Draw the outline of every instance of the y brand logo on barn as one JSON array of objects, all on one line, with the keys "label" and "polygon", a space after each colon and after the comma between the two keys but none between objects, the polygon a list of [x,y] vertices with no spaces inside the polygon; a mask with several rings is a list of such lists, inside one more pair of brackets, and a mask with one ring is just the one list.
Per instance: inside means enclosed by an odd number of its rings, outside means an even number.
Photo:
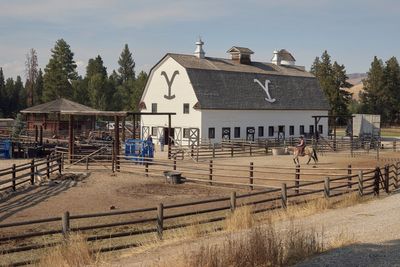
[{"label": "y brand logo on barn", "polygon": [[171,95],[171,87],[176,76],[177,75],[179,74],[179,71],[177,70],[172,74],[171,81],[168,77],[165,71],[163,71],[162,70],[161,75],[164,76],[168,86],[168,95],[164,95],[164,99],[165,98],[169,100],[175,98],[175,95]]},{"label": "y brand logo on barn", "polygon": [[272,82],[269,80],[265,80],[265,87],[258,79],[254,79],[254,82],[258,83],[263,89],[266,92],[267,98],[265,98],[265,100],[271,103],[275,102],[276,100],[275,98],[271,98],[269,91],[268,84]]}]

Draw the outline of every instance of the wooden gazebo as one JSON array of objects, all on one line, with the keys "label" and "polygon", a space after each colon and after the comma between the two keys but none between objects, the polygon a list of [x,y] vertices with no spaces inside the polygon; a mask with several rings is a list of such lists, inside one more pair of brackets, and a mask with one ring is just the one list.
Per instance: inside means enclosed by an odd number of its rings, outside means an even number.
[{"label": "wooden gazebo", "polygon": [[[95,128],[96,116],[114,117],[115,125],[119,125],[120,117],[126,118],[127,113],[122,111],[100,111],[84,105],[62,98],[56,100],[28,108],[19,112],[26,115],[27,126],[28,130],[35,130],[35,139],[38,140],[38,131],[41,140],[43,131],[50,132],[57,136],[62,132],[67,130],[65,136],[68,137],[68,154],[70,160],[74,152],[74,141],[75,131],[91,130]],[[115,152],[118,156],[120,146],[119,127],[115,127]]]}]

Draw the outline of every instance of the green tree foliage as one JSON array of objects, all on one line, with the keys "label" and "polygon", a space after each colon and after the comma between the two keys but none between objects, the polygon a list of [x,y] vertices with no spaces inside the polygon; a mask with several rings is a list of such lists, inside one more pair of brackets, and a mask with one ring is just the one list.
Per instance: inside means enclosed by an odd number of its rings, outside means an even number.
[{"label": "green tree foliage", "polygon": [[6,107],[5,109],[6,101],[6,97],[5,84],[5,80],[2,68],[0,68],[0,116],[4,116],[4,115],[6,112]]},{"label": "green tree foliage", "polygon": [[76,71],[77,66],[73,58],[74,54],[71,50],[69,46],[64,39],[59,39],[56,43],[54,48],[51,50],[52,54],[48,64],[45,69],[44,80],[43,101],[50,101],[62,97],[71,98],[73,94],[72,85],[72,81],[77,79],[78,75]]},{"label": "green tree foliage", "polygon": [[132,110],[137,111],[139,111],[139,103],[145,87],[148,77],[147,73],[143,71],[141,71],[138,76],[136,80],[135,79],[135,84],[133,92],[131,99],[131,106]]},{"label": "green tree foliage", "polygon": [[353,85],[347,82],[348,76],[347,78],[346,71],[344,65],[340,65],[335,61],[332,65],[331,58],[327,51],[324,51],[321,58],[317,57],[311,67],[311,72],[315,75],[319,82],[321,87],[326,95],[330,105],[332,115],[348,115],[349,113],[348,106],[350,102],[351,98],[351,94],[344,90],[345,88],[349,88]]},{"label": "green tree foliage", "polygon": [[388,121],[393,122],[399,122],[400,95],[400,68],[397,58],[393,57],[386,61],[386,65],[384,69],[384,90],[387,100],[386,104],[387,108],[387,117]]},{"label": "green tree foliage", "polygon": [[19,137],[19,136],[24,128],[24,124],[21,113],[18,113],[14,122],[14,124],[12,130],[12,137],[16,138]]},{"label": "green tree foliage", "polygon": [[12,78],[8,78],[5,83],[4,90],[5,93],[3,99],[3,110],[4,108],[3,115],[6,117],[15,117],[19,110],[26,107],[26,93],[20,76],[17,76],[16,82]]},{"label": "green tree foliage", "polygon": [[39,69],[38,75],[36,81],[34,89],[34,105],[37,105],[43,103],[42,98],[43,100],[43,90],[44,84],[43,77],[43,73],[41,69]]},{"label": "green tree foliage", "polygon": [[133,59],[132,55],[127,44],[126,43],[123,50],[121,53],[120,57],[118,61],[119,66],[118,71],[123,82],[125,82],[129,80],[134,80],[135,78],[135,70],[134,72],[135,63]]}]

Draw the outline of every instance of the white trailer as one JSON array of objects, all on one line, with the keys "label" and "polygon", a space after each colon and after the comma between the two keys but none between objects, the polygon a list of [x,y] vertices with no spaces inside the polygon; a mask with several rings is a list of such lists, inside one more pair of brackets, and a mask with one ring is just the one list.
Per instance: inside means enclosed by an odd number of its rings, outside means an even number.
[{"label": "white trailer", "polygon": [[368,114],[352,114],[354,115],[353,120],[353,134],[354,136],[375,138],[380,137],[380,115]]}]

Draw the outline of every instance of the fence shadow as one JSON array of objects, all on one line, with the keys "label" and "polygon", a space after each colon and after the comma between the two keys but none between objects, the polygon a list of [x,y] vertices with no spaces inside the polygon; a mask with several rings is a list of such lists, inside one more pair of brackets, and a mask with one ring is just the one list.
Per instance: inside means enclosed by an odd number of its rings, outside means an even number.
[{"label": "fence shadow", "polygon": [[400,239],[397,239],[378,244],[365,243],[361,244],[355,244],[353,245],[331,250],[299,264],[295,265],[297,267],[335,266],[399,266],[400,260]]},{"label": "fence shadow", "polygon": [[37,186],[31,186],[24,189],[11,194],[1,200],[0,209],[0,222],[19,212],[34,206],[38,204],[71,188],[76,186],[81,180],[88,178],[90,174],[79,176],[79,179],[66,179],[54,181],[43,185]]}]

